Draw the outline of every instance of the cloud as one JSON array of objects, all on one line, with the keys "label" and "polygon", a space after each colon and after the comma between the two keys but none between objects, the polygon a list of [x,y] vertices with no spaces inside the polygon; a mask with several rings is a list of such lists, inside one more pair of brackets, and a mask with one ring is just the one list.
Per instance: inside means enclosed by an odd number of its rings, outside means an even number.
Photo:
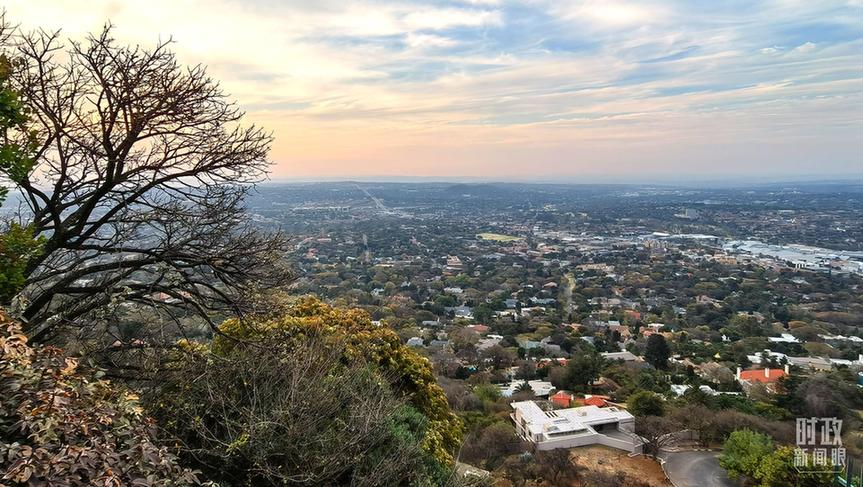
[{"label": "cloud", "polygon": [[807,53],[815,50],[816,48],[816,44],[811,42],[807,42],[798,46],[793,50],[796,52],[803,53]]},{"label": "cloud", "polygon": [[186,63],[204,63],[248,112],[249,119],[272,128],[277,136],[273,154],[278,176],[320,174],[349,176],[395,168],[415,174],[436,170],[492,174],[537,171],[586,170],[605,159],[604,171],[671,171],[699,161],[716,162],[716,143],[743,157],[748,147],[806,138],[807,144],[796,151],[774,148],[773,162],[758,167],[781,168],[784,160],[818,159],[825,170],[847,168],[861,148],[863,92],[863,6],[858,2],[808,2],[801,0],[698,2],[683,0],[531,0],[523,2],[496,0],[396,0],[392,1],[154,0],[147,2],[51,0],[8,0],[8,18],[29,28],[64,29],[65,35],[77,39],[111,19],[120,41],[145,45],[172,34],[179,57]]},{"label": "cloud", "polygon": [[781,53],[784,49],[780,46],[770,46],[772,47],[768,47],[760,49],[761,54],[766,54],[771,55]]},{"label": "cloud", "polygon": [[407,45],[414,48],[437,48],[452,47],[458,44],[456,40],[451,38],[430,34],[411,33],[407,35],[406,40]]},{"label": "cloud", "polygon": [[443,9],[423,9],[409,12],[403,17],[405,28],[411,31],[430,29],[437,30],[463,26],[472,27],[501,24],[501,17],[499,12],[487,10]]},{"label": "cloud", "polygon": [[584,16],[600,24],[618,27],[645,24],[654,21],[663,16],[661,11],[633,3],[625,3],[610,1],[593,1],[586,2],[581,6],[572,10],[570,16],[575,17]]}]

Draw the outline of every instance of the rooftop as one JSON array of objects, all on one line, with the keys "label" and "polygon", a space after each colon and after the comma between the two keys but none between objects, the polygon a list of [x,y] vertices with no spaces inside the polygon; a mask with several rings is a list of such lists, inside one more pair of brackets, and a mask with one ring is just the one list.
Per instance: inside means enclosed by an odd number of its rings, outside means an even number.
[{"label": "rooftop", "polygon": [[754,370],[746,370],[740,372],[740,380],[743,380],[752,382],[771,383],[776,382],[787,374],[783,369],[758,369]]},{"label": "rooftop", "polygon": [[639,358],[630,352],[626,351],[622,351],[620,352],[604,352],[600,354],[606,359],[609,360],[637,361]]},{"label": "rooftop", "polygon": [[512,407],[519,412],[521,417],[527,422],[526,426],[532,434],[560,434],[568,432],[573,434],[582,433],[595,433],[590,426],[618,422],[622,421],[626,422],[631,421],[635,418],[627,411],[614,407],[601,408],[594,405],[549,411],[545,411],[533,401],[512,402]]}]

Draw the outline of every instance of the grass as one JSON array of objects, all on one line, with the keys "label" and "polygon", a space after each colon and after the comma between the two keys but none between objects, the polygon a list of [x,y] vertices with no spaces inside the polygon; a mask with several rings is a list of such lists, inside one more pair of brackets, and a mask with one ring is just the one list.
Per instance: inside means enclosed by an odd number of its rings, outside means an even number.
[{"label": "grass", "polygon": [[481,233],[477,234],[477,238],[485,240],[501,242],[511,242],[523,240],[523,237],[519,237],[500,234],[494,233]]}]

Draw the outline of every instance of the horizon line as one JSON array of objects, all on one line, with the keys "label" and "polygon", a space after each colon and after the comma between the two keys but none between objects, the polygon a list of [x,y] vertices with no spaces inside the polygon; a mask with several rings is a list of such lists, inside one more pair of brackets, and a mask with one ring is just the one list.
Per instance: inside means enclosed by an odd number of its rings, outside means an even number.
[{"label": "horizon line", "polygon": [[633,178],[607,177],[602,178],[592,177],[582,179],[553,177],[533,178],[499,178],[468,176],[348,176],[313,177],[272,177],[259,184],[341,183],[377,183],[432,184],[437,183],[460,184],[533,184],[574,185],[611,185],[634,186],[645,185],[672,186],[691,185],[708,186],[712,185],[725,186],[733,185],[738,187],[788,184],[804,184],[808,185],[825,184],[863,184],[863,173],[824,177],[803,174],[778,178],[770,176],[686,176],[678,178]]}]

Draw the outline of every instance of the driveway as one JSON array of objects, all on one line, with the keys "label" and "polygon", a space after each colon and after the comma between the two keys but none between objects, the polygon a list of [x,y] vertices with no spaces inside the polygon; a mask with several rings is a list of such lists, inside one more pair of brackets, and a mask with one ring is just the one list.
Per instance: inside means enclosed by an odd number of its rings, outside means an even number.
[{"label": "driveway", "polygon": [[663,467],[668,477],[676,487],[739,487],[740,482],[729,479],[726,472],[719,464],[718,458],[721,453],[706,451],[683,451],[681,452],[664,452],[659,456],[665,461]]}]

